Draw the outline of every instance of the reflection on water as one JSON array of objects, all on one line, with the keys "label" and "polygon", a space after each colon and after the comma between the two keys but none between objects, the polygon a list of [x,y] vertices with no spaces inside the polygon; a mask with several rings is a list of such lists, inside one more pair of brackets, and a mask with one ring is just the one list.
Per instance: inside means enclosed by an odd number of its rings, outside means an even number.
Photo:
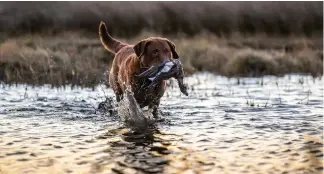
[{"label": "reflection on water", "polygon": [[161,108],[164,114],[165,121],[156,123],[145,132],[135,132],[124,125],[116,115],[111,112],[106,114],[95,112],[96,106],[108,96],[113,96],[111,89],[100,86],[94,89],[64,88],[57,89],[47,86],[35,87],[19,85],[10,87],[5,85],[0,86],[0,173],[183,173],[322,173],[323,153],[323,82],[321,78],[314,79],[308,76],[296,75],[277,77],[231,79],[204,73],[200,73],[185,79],[191,88],[189,97],[182,95],[173,80],[170,85],[161,103]]},{"label": "reflection on water", "polygon": [[[162,134],[156,129],[151,129],[144,133],[138,133],[126,131],[120,128],[116,130],[112,130],[97,138],[104,139],[109,139],[110,141],[108,142],[109,146],[104,152],[107,153],[116,160],[118,157],[119,159],[114,166],[112,170],[118,173],[130,173],[134,172],[139,171],[146,173],[162,173],[165,165],[170,161],[165,156],[171,153],[168,149],[169,142],[155,136]],[[115,135],[120,133],[120,139],[116,140],[110,140],[117,136]],[[105,163],[103,159],[103,163],[98,162],[102,165],[109,165],[109,163]],[[119,133],[114,132],[118,131]]]}]

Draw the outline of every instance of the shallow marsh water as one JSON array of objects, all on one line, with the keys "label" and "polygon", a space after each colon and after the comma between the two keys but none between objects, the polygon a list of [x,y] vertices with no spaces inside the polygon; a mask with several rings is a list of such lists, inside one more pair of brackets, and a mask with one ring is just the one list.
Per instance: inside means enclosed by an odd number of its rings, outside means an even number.
[{"label": "shallow marsh water", "polygon": [[199,73],[185,79],[186,83],[190,86],[189,97],[181,95],[176,83],[171,84],[161,102],[161,109],[166,120],[162,122],[158,122],[146,133],[135,133],[123,125],[118,116],[95,112],[95,108],[108,96],[113,96],[112,91],[104,86],[99,86],[93,89],[69,88],[51,88],[50,86],[34,87],[24,85],[12,86],[2,85],[0,91],[0,173],[135,173],[316,173],[323,173],[323,79],[302,75],[287,75],[283,77],[277,77],[269,76],[261,78],[250,78],[230,79],[205,73]]}]

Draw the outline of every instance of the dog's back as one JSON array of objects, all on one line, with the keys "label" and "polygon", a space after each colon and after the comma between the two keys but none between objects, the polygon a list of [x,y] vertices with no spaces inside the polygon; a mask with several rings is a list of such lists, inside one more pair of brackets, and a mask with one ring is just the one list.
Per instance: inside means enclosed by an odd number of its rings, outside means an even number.
[{"label": "dog's back", "polygon": [[107,31],[107,29],[104,22],[101,22],[99,26],[99,36],[102,43],[105,48],[110,52],[114,54],[115,54],[111,69],[110,68],[109,79],[109,83],[111,87],[114,91],[117,96],[116,100],[120,102],[121,97],[118,97],[122,95],[125,88],[123,85],[126,80],[129,79],[127,76],[131,71],[135,71],[132,69],[136,69],[137,68],[133,66],[129,66],[126,64],[133,64],[136,59],[136,55],[133,48],[133,45],[130,45],[117,40],[110,36],[110,35]]}]

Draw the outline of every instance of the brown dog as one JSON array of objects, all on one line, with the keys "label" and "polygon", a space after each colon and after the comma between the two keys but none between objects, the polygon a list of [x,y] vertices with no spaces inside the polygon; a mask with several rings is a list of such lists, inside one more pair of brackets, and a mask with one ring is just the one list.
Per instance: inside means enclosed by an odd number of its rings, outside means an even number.
[{"label": "brown dog", "polygon": [[130,45],[117,40],[111,37],[108,33],[104,22],[101,22],[99,26],[99,36],[102,43],[107,50],[115,54],[109,76],[109,83],[113,90],[116,96],[116,100],[119,102],[122,98],[127,86],[130,86],[136,100],[139,105],[142,108],[146,106],[153,109],[153,113],[154,117],[157,117],[160,100],[164,93],[166,88],[166,81],[162,81],[153,88],[145,89],[144,91],[145,84],[147,79],[141,79],[135,76],[152,67],[173,59],[178,59],[179,57],[175,49],[175,46],[172,42],[165,38],[155,37],[151,37],[143,40],[134,45]]}]

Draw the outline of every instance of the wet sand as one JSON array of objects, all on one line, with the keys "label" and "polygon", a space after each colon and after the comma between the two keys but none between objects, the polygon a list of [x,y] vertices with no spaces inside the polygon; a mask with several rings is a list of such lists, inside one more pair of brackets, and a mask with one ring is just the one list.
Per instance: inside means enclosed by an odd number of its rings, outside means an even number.
[{"label": "wet sand", "polygon": [[323,173],[323,79],[304,75],[289,75],[282,77],[267,76],[263,78],[250,78],[230,79],[205,73],[199,73],[184,79],[190,85],[189,98],[179,92],[176,81],[172,81],[161,103],[161,108],[166,121],[158,122],[147,133],[135,133],[123,125],[118,116],[95,112],[95,107],[108,96],[113,96],[112,90],[99,85],[94,90],[86,88],[51,88],[50,86],[34,87],[24,85],[12,86],[2,85],[0,91],[0,173],[128,173],[295,173]]}]

